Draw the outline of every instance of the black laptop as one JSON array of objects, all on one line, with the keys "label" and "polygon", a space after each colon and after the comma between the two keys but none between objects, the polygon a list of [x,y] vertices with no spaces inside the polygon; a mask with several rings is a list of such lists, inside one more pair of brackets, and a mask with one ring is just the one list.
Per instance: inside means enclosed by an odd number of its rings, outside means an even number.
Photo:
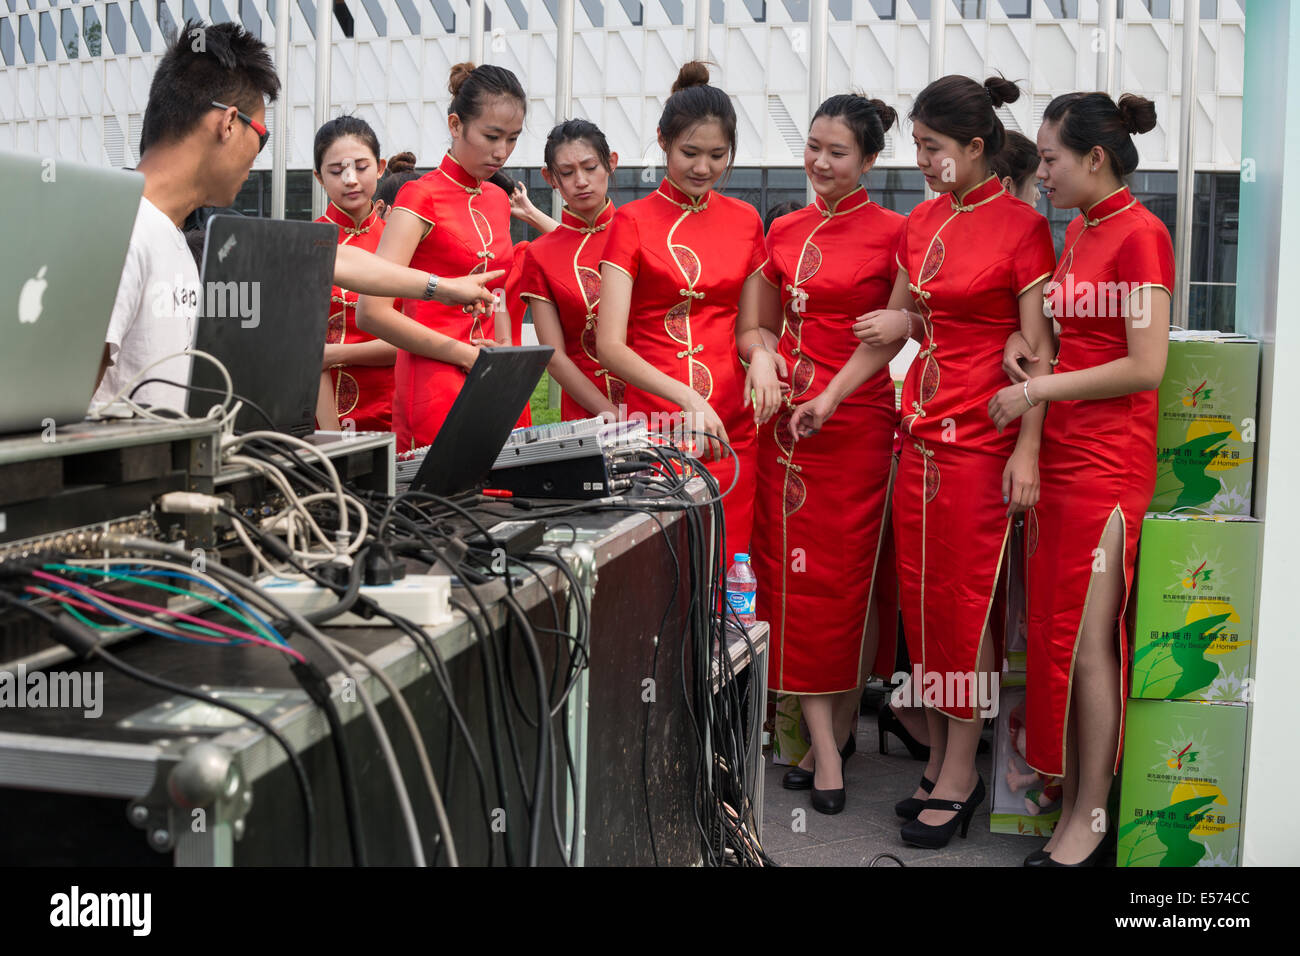
[{"label": "black laptop", "polygon": [[[214,355],[228,368],[235,392],[264,409],[272,423],[246,404],[236,418],[236,430],[243,431],[272,428],[303,438],[313,432],[337,247],[338,227],[332,224],[216,215],[208,220],[201,277],[203,295],[194,348]],[[199,358],[193,362],[191,384],[224,392],[224,380],[213,365]],[[221,396],[191,390],[187,414],[201,418]]]},{"label": "black laptop", "polygon": [[447,496],[470,490],[486,479],[546,368],[555,349],[548,346],[482,348],[463,386],[411,484],[411,490]]}]

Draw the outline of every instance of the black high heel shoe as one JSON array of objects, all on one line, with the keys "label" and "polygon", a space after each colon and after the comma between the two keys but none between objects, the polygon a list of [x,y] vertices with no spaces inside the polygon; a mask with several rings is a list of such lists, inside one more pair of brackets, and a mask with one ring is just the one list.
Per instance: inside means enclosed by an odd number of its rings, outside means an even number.
[{"label": "black high heel shoe", "polygon": [[982,777],[977,777],[977,784],[969,797],[963,801],[930,798],[925,802],[923,809],[956,811],[953,817],[945,824],[933,826],[922,823],[919,819],[914,819],[903,825],[900,832],[904,843],[928,849],[938,849],[948,845],[954,832],[959,832],[962,838],[966,838],[971,820],[975,810],[987,795]]},{"label": "black high heel shoe", "polygon": [[[813,788],[814,772],[806,770],[796,765],[786,772],[782,781],[783,788],[793,790],[805,790]],[[842,767],[856,751],[856,736],[851,732],[848,742],[839,750],[842,760]]]},{"label": "black high heel shoe", "polygon": [[1068,867],[1079,868],[1098,867],[1103,865],[1107,859],[1108,853],[1114,848],[1114,830],[1109,830],[1095,849],[1083,860],[1077,863],[1067,864],[1058,862],[1048,854],[1038,866],[1044,867]]},{"label": "black high heel shoe", "polygon": [[[915,819],[924,808],[925,800],[918,798],[910,797],[896,803],[895,810],[897,815],[907,820]],[[925,793],[931,794],[936,784],[923,775],[920,782],[919,786]]]},{"label": "black high heel shoe", "polygon": [[881,754],[888,755],[886,733],[892,733],[899,738],[913,758],[919,760],[929,760],[930,747],[917,741],[908,731],[892,710],[887,702],[880,707],[877,714],[878,722],[878,749]]}]

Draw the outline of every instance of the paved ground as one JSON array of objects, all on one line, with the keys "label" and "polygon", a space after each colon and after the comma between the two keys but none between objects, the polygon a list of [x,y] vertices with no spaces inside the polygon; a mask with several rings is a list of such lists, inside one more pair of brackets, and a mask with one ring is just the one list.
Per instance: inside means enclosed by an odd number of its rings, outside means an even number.
[{"label": "paved ground", "polygon": [[[945,849],[935,851],[905,846],[898,833],[903,822],[893,811],[895,802],[912,794],[925,764],[912,758],[894,735],[887,738],[888,755],[879,754],[876,716],[869,712],[860,718],[857,730],[857,752],[848,762],[845,775],[846,805],[842,813],[828,817],[811,809],[809,791],[788,791],[780,785],[787,766],[766,766],[763,845],[774,861],[785,866],[866,866],[878,853],[893,853],[909,866],[1021,866],[1025,856],[1044,842],[1039,838],[989,832],[989,799],[977,810],[966,839],[956,835]],[[991,752],[979,756],[976,763],[988,786],[990,780]],[[795,808],[803,808],[806,832],[796,832],[792,826]],[[881,860],[879,866],[896,866],[892,860]],[[985,738],[989,740],[992,730],[986,727]]]}]

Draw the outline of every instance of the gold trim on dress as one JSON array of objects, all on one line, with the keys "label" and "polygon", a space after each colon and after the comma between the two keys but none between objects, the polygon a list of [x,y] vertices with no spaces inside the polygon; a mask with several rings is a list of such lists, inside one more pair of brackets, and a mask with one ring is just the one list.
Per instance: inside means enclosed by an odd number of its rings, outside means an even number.
[{"label": "gold trim on dress", "polygon": [[599,263],[601,266],[608,265],[622,272],[635,282],[635,277],[625,268],[609,260],[602,259]]},{"label": "gold trim on dress", "polygon": [[1053,274],[1049,272],[1045,272],[1033,280],[1016,293],[1017,298],[1029,291],[1036,285],[1046,279],[1049,279]]}]

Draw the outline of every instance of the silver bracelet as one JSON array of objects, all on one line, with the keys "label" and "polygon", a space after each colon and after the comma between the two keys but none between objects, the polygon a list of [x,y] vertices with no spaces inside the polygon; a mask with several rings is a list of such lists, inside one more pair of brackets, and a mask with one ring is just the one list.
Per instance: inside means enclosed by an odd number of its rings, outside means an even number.
[{"label": "silver bracelet", "polygon": [[912,339],[912,315],[910,311],[904,310],[904,313],[907,318],[907,330],[905,338],[905,341]]},{"label": "silver bracelet", "polygon": [[1030,398],[1028,391],[1028,387],[1029,381],[1025,381],[1023,384],[1024,395],[1030,407],[1035,407],[1037,403]]},{"label": "silver bracelet", "polygon": [[437,275],[431,273],[428,278],[428,282],[423,297],[424,301],[428,301],[433,299],[440,279]]}]

